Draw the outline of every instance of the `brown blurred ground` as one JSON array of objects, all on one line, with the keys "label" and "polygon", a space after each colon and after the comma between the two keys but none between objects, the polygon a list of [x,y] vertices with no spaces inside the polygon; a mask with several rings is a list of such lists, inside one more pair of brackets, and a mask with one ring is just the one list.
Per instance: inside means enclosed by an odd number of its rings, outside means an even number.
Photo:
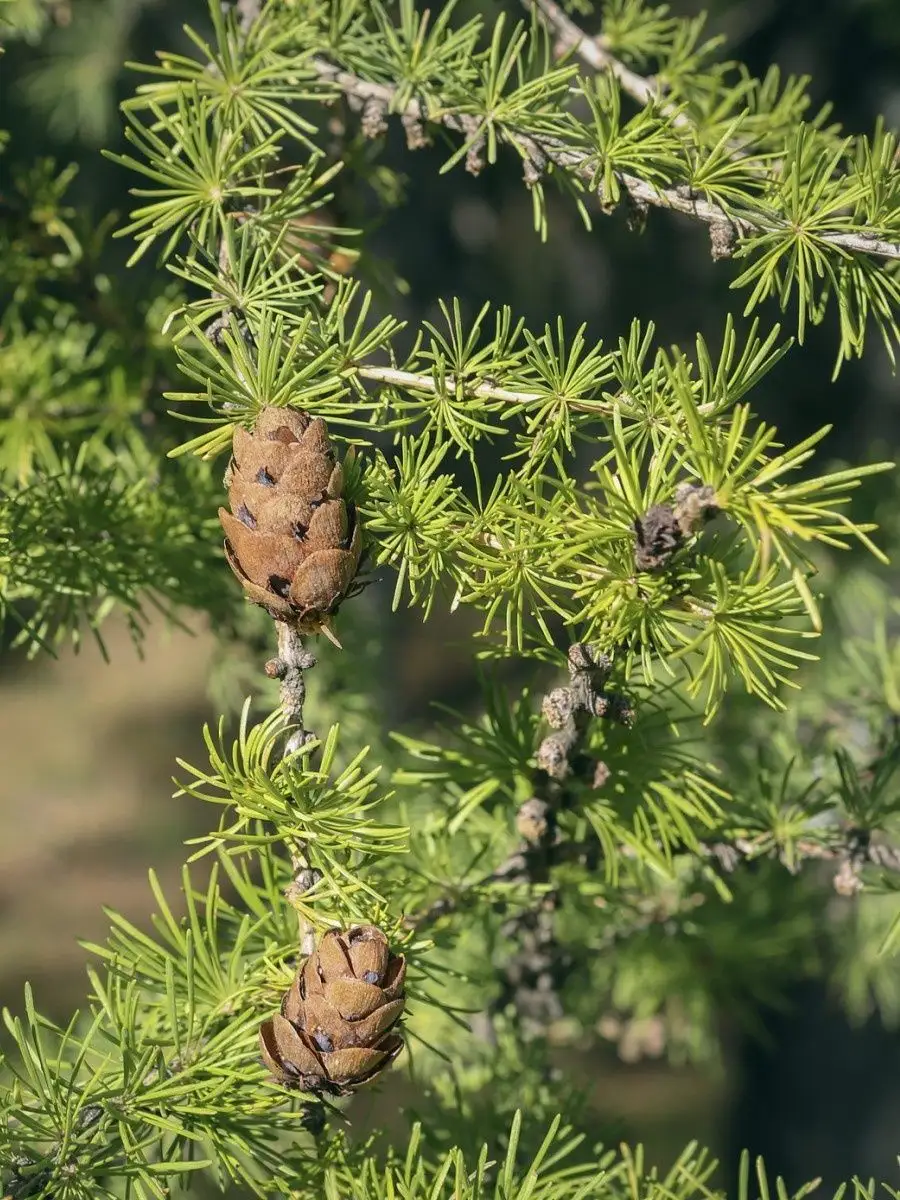
[{"label": "brown blurred ground", "polygon": [[176,755],[195,759],[200,752],[202,725],[211,716],[205,694],[205,675],[213,644],[210,634],[150,631],[141,661],[123,626],[110,622],[106,630],[111,662],[104,663],[95,645],[88,643],[79,655],[65,649],[56,661],[44,658],[0,677],[0,1002],[19,1009],[25,979],[34,982],[39,1006],[51,1016],[63,1016],[83,996],[85,955],[76,938],[103,939],[108,924],[100,906],[112,906],[144,925],[152,906],[146,871],[156,868],[173,899],[177,896],[184,838],[203,826],[209,815],[198,802],[172,799]]}]

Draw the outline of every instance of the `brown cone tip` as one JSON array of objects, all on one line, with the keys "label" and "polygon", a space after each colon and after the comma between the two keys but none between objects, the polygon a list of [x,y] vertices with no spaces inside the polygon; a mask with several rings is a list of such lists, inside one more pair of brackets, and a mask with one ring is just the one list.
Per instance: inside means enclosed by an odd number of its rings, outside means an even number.
[{"label": "brown cone tip", "polygon": [[329,622],[345,598],[358,571],[362,541],[355,510],[342,496],[343,472],[331,446],[325,422],[297,409],[271,405],[261,410],[252,432],[238,426],[233,435],[232,457],[227,474],[229,509],[220,509],[220,521],[226,536],[225,556],[249,599],[267,609],[274,618],[293,622],[304,632],[311,633],[330,628]]},{"label": "brown cone tip", "polygon": [[282,441],[299,441],[311,423],[308,413],[293,408],[280,406],[267,406],[260,410],[253,431],[253,436]]},{"label": "brown cone tip", "polygon": [[302,963],[282,1001],[281,1011],[263,1024],[259,1033],[262,1058],[276,1080],[288,1087],[346,1095],[381,1073],[399,1054],[404,1044],[396,1031],[405,1007],[404,985],[406,969],[405,957],[392,953],[384,933],[376,927],[363,925],[345,931],[331,930],[324,934],[315,952]]}]

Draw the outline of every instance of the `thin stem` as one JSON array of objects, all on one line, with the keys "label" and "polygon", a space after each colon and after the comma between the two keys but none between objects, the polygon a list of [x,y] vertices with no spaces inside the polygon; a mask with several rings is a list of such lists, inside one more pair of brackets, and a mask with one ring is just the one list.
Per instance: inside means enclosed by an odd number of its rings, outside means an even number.
[{"label": "thin stem", "polygon": [[[453,375],[447,375],[438,381],[434,376],[381,366],[357,366],[356,371],[360,378],[393,386],[403,390],[436,394],[455,391],[459,386],[467,397],[490,399],[519,404],[534,404],[547,399],[547,393],[511,390],[485,383],[472,384],[464,380],[460,381]],[[572,399],[567,402],[573,410],[588,412],[611,417],[627,403],[627,396],[621,395],[609,401],[581,400]],[[715,404],[707,403],[697,407],[700,415],[714,411]]]},{"label": "thin stem", "polygon": [[[266,674],[280,680],[281,707],[287,724],[291,730],[284,747],[284,756],[293,753],[316,736],[304,726],[304,709],[306,697],[305,671],[316,665],[316,658],[304,647],[302,637],[296,625],[290,622],[276,621],[279,657],[266,663]],[[287,898],[293,901],[312,889],[320,877],[318,871],[311,868],[305,853],[305,847],[298,844],[291,849],[293,879],[286,892]],[[311,924],[298,909],[300,954],[307,957],[315,949],[315,933]]]},{"label": "thin stem", "polygon": [[283,621],[276,621],[278,644],[278,658],[267,666],[267,673],[279,678],[281,705],[287,724],[294,729],[284,750],[289,754],[314,738],[313,734],[304,727],[304,708],[306,696],[305,672],[317,664],[314,655],[304,647],[302,637],[295,624]]},{"label": "thin stem", "polygon": [[[361,378],[394,386],[406,390],[436,394],[442,391],[455,391],[459,385],[456,376],[446,375],[440,383],[432,376],[414,373],[393,368],[376,366],[374,367],[358,367],[357,372]],[[512,403],[532,403],[542,398],[537,393],[521,392],[509,390],[484,383],[474,385],[461,381],[463,390],[467,396],[488,399],[502,400]],[[591,411],[595,410],[597,405],[590,405]],[[608,406],[611,413],[613,406]]]}]

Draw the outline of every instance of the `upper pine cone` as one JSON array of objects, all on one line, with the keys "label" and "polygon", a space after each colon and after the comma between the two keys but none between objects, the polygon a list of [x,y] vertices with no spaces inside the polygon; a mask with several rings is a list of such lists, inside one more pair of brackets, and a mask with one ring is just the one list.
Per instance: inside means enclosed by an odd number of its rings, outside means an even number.
[{"label": "upper pine cone", "polygon": [[238,426],[234,432],[232,458],[226,475],[231,513],[220,507],[219,516],[227,538],[225,549],[227,560],[249,597],[277,619],[296,622],[305,633],[319,630],[339,607],[357,571],[361,549],[360,532],[353,507],[342,499],[343,473],[331,447],[324,421],[299,410],[272,406],[261,410],[252,434]]},{"label": "upper pine cone", "polygon": [[282,1003],[281,1013],[264,1022],[260,1030],[261,1057],[280,1083],[306,1091],[344,1095],[376,1076],[395,1059],[402,1047],[402,1039],[392,1031],[405,1007],[404,985],[406,970],[405,957],[391,953],[385,935],[375,926],[357,926],[344,933],[333,930],[325,934],[316,952],[304,961]]}]

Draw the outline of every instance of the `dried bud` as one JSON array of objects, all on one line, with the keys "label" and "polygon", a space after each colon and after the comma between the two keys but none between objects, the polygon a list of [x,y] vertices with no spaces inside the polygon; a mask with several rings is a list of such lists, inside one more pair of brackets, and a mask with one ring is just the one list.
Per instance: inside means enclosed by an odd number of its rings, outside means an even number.
[{"label": "dried bud", "polygon": [[360,531],[353,506],[341,498],[344,474],[331,449],[325,423],[293,408],[267,407],[261,411],[252,434],[238,426],[233,437],[233,454],[228,473],[230,512],[220,507],[219,516],[226,535],[225,551],[228,562],[250,599],[265,608],[274,618],[295,623],[302,632],[320,632],[345,598],[357,571],[361,548]]},{"label": "dried bud", "polygon": [[374,97],[370,97],[364,102],[360,127],[364,137],[375,140],[387,131],[387,106],[384,100]]},{"label": "dried bud", "polygon": [[521,837],[532,845],[536,845],[546,841],[551,831],[553,823],[553,813],[549,804],[538,797],[531,797],[523,803],[516,815],[516,828]]},{"label": "dried bud", "polygon": [[626,191],[626,208],[627,212],[626,221],[627,228],[631,231],[639,234],[643,232],[646,226],[650,206],[648,202],[641,197],[633,195]]},{"label": "dried bud", "polygon": [[286,887],[284,893],[287,899],[292,902],[303,898],[318,885],[322,878],[322,873],[315,868],[299,867],[296,871],[291,883]]},{"label": "dried bud", "polygon": [[645,514],[635,519],[634,526],[636,536],[635,563],[638,571],[648,571],[664,567],[682,542],[682,532],[672,508],[667,505],[659,504],[651,507]]},{"label": "dried bud", "polygon": [[609,706],[606,714],[607,718],[629,728],[633,725],[636,718],[636,711],[632,700],[625,695],[614,693],[607,696]]},{"label": "dried bud", "polygon": [[262,1059],[283,1086],[310,1092],[345,1096],[380,1073],[397,1057],[404,1043],[393,1030],[404,1011],[405,958],[391,953],[385,935],[374,926],[356,926],[345,932],[330,931],[323,936],[317,951],[304,961],[282,1003],[281,1013],[266,1021],[259,1030]]},{"label": "dried bud", "polygon": [[546,154],[535,144],[528,147],[528,153],[523,162],[523,178],[527,188],[531,189],[542,179],[547,170],[548,162]]},{"label": "dried bud", "polygon": [[406,136],[407,148],[412,152],[423,148],[431,143],[424,122],[416,112],[408,111],[403,113],[401,120]]},{"label": "dried bud", "polygon": [[592,782],[592,786],[594,790],[599,790],[607,783],[611,775],[611,771],[608,765],[602,760],[597,760],[594,766]]},{"label": "dried bud", "polygon": [[590,710],[593,716],[604,718],[629,726],[633,724],[636,714],[631,700],[622,694],[616,693],[597,692],[592,694]]},{"label": "dried bud", "polygon": [[606,189],[605,185],[601,184],[597,191],[598,201],[598,205],[602,213],[608,216],[613,214],[618,207],[620,201],[621,195],[614,195]]},{"label": "dried bud", "polygon": [[485,159],[484,154],[486,143],[478,118],[471,114],[464,113],[459,115],[452,127],[461,130],[469,144],[466,155],[465,168],[470,174],[477,176],[485,166]]},{"label": "dried bud", "polygon": [[[599,664],[595,661],[594,653],[591,647],[584,643],[574,643],[570,646],[567,656],[571,671],[591,671]],[[608,662],[607,656],[600,656],[604,659]]]},{"label": "dried bud", "polygon": [[310,731],[301,729],[302,730],[295,730],[288,738],[285,744],[284,751],[284,757],[286,758],[298,752],[311,742],[316,740],[315,734]]},{"label": "dried bud", "polygon": [[484,138],[479,136],[470,146],[467,152],[465,162],[465,168],[468,173],[477,177],[485,167],[485,159],[484,154],[486,142]]},{"label": "dried bud", "polygon": [[323,877],[321,871],[315,868],[302,867],[297,870],[295,877],[295,881],[298,887],[303,888],[304,892],[310,891],[320,882]]},{"label": "dried bud", "polygon": [[729,221],[716,221],[710,224],[709,230],[711,253],[713,260],[717,261],[729,258],[733,255],[737,239],[737,231],[735,225]]},{"label": "dried bud", "polygon": [[740,863],[743,857],[740,849],[736,846],[721,842],[715,842],[708,847],[708,852],[719,864],[725,872],[730,873],[734,871]]},{"label": "dried bud", "polygon": [[843,861],[833,880],[834,890],[843,897],[852,898],[863,890],[864,885],[859,873],[859,866],[848,856]]},{"label": "dried bud", "polygon": [[536,757],[538,767],[553,779],[562,780],[568,775],[570,768],[568,757],[570,741],[563,733],[557,732],[543,739],[538,749]]},{"label": "dried bud", "polygon": [[686,537],[692,533],[697,524],[714,518],[720,511],[716,498],[715,489],[709,485],[682,484],[676,489],[675,496],[674,515],[682,534]]},{"label": "dried bud", "polygon": [[98,1123],[103,1115],[103,1108],[99,1105],[95,1104],[91,1104],[84,1107],[80,1112],[78,1118],[78,1128],[83,1131],[92,1127]]},{"label": "dried bud", "polygon": [[556,688],[545,695],[542,704],[542,712],[549,725],[555,729],[562,729],[571,718],[574,710],[574,696],[569,688]]},{"label": "dried bud", "polygon": [[323,1133],[327,1123],[327,1111],[323,1103],[319,1101],[307,1105],[303,1111],[300,1121],[301,1127],[316,1138]]}]

